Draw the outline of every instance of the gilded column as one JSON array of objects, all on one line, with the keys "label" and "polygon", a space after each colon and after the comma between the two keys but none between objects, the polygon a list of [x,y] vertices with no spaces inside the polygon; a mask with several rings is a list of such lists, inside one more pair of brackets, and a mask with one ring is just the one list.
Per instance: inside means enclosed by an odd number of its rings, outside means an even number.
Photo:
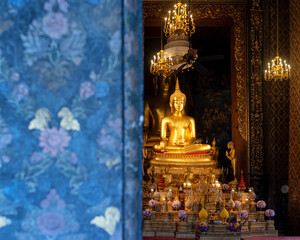
[{"label": "gilded column", "polygon": [[249,165],[250,184],[253,185],[260,196],[263,192],[262,186],[263,166],[263,119],[262,88],[262,53],[263,31],[263,11],[261,8],[261,4],[260,0],[253,0],[250,12],[250,81],[250,103],[249,101],[250,109],[249,113],[250,127],[250,158]]}]

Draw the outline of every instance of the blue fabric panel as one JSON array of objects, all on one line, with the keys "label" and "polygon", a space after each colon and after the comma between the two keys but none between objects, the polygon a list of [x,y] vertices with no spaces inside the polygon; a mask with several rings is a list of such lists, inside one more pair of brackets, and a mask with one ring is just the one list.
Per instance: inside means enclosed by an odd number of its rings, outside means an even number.
[{"label": "blue fabric panel", "polygon": [[[127,146],[123,144],[131,123],[136,123],[130,142],[136,150],[140,143],[139,117],[142,111],[141,103],[125,102],[125,90],[129,93],[136,92],[135,102],[142,100],[141,84],[141,67],[138,61],[141,56],[141,38],[137,39],[139,26],[135,23],[140,15],[136,1],[103,0],[0,0],[0,202],[0,239],[35,240],[61,240],[124,239],[125,214],[123,210],[125,186],[130,193],[132,187],[137,188],[140,195],[141,186],[139,169],[141,165],[138,151],[132,153],[131,164],[125,159]],[[124,180],[128,165],[136,170],[128,185]],[[134,25],[128,36],[124,34],[124,16]],[[141,234],[140,218],[136,218],[137,224],[130,228],[138,234],[137,240]],[[130,90],[124,89],[126,76],[135,81]],[[133,47],[137,49],[135,56],[131,58],[127,53]],[[126,12],[132,11],[132,6],[136,6],[131,18]],[[140,205],[141,197],[131,196]],[[131,65],[130,71],[125,64],[127,60]],[[131,42],[132,37],[137,43],[134,47]],[[141,212],[133,210],[136,216]]]}]

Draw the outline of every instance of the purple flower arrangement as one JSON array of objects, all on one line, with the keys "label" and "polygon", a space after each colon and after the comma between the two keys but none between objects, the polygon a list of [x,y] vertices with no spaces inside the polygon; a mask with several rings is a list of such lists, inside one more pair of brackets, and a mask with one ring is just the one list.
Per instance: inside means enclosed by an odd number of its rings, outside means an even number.
[{"label": "purple flower arrangement", "polygon": [[248,212],[245,210],[240,210],[238,214],[238,215],[242,221],[243,220],[244,220],[248,218]]},{"label": "purple flower arrangement", "polygon": [[197,226],[197,229],[202,232],[207,232],[209,229],[210,228],[208,224],[207,226],[207,224],[202,222],[203,223],[199,223]]},{"label": "purple flower arrangement", "polygon": [[265,211],[265,215],[269,218],[270,221],[271,217],[273,217],[275,216],[275,211],[272,209],[268,209]]},{"label": "purple flower arrangement", "polygon": [[258,201],[256,205],[257,207],[257,208],[261,209],[266,207],[266,205],[265,201],[261,200],[259,201]]},{"label": "purple flower arrangement", "polygon": [[242,226],[241,224],[235,223],[229,223],[227,227],[227,229],[231,231],[232,232],[237,232],[241,230]]},{"label": "purple flower arrangement", "polygon": [[226,192],[230,191],[230,186],[227,184],[223,184],[222,186],[222,190]]},{"label": "purple flower arrangement", "polygon": [[172,203],[172,208],[177,209],[179,209],[181,206],[181,202],[178,200],[174,200]]},{"label": "purple flower arrangement", "polygon": [[186,219],[187,216],[187,212],[184,210],[180,210],[178,213],[178,215],[179,219],[183,220]]},{"label": "purple flower arrangement", "polygon": [[148,202],[148,206],[153,209],[157,206],[157,202],[154,200],[152,199]]},{"label": "purple flower arrangement", "polygon": [[144,218],[149,219],[150,218],[152,214],[150,209],[147,209],[143,211],[142,214]]},{"label": "purple flower arrangement", "polygon": [[235,208],[238,209],[241,207],[241,202],[237,200],[235,202]]}]

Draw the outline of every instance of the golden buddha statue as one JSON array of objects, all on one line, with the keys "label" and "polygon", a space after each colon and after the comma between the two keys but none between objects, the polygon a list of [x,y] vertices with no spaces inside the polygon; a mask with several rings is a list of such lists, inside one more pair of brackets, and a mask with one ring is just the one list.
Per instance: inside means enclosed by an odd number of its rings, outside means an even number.
[{"label": "golden buddha statue", "polygon": [[198,176],[207,172],[215,174],[217,177],[220,173],[216,167],[218,163],[215,161],[213,152],[209,144],[199,144],[196,140],[196,127],[194,118],[185,115],[184,109],[186,102],[186,95],[181,92],[178,80],[177,78],[174,93],[169,98],[168,104],[171,109],[171,114],[165,116],[161,119],[160,138],[153,146],[152,144],[151,153],[149,159],[149,166],[157,173],[162,173],[166,169],[171,180],[176,182],[178,186],[183,183],[186,179],[185,173],[188,172],[190,176]]},{"label": "golden buddha statue", "polygon": [[181,92],[179,85],[178,79],[177,79],[174,93],[171,95],[170,99],[171,115],[166,117],[162,118],[161,125],[161,141],[159,145],[158,144],[154,145],[154,150],[158,152],[174,153],[178,154],[201,153],[209,153],[212,147],[208,144],[198,144],[194,143],[196,138],[196,133],[195,122],[194,118],[185,115],[184,109],[186,102],[186,95]]},{"label": "golden buddha statue", "polygon": [[228,142],[227,146],[230,151],[226,151],[226,157],[231,161],[231,165],[233,169],[233,174],[235,181],[236,179],[236,163],[237,159],[236,157],[234,145],[232,141],[231,141],[229,142]]}]

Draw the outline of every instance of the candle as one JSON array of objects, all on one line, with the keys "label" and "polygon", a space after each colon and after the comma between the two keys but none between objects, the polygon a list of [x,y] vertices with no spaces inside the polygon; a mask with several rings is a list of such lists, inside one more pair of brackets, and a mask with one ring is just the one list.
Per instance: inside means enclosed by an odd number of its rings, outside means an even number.
[{"label": "candle", "polygon": [[231,191],[231,197],[233,200],[234,196],[234,192],[235,192],[233,188]]}]

